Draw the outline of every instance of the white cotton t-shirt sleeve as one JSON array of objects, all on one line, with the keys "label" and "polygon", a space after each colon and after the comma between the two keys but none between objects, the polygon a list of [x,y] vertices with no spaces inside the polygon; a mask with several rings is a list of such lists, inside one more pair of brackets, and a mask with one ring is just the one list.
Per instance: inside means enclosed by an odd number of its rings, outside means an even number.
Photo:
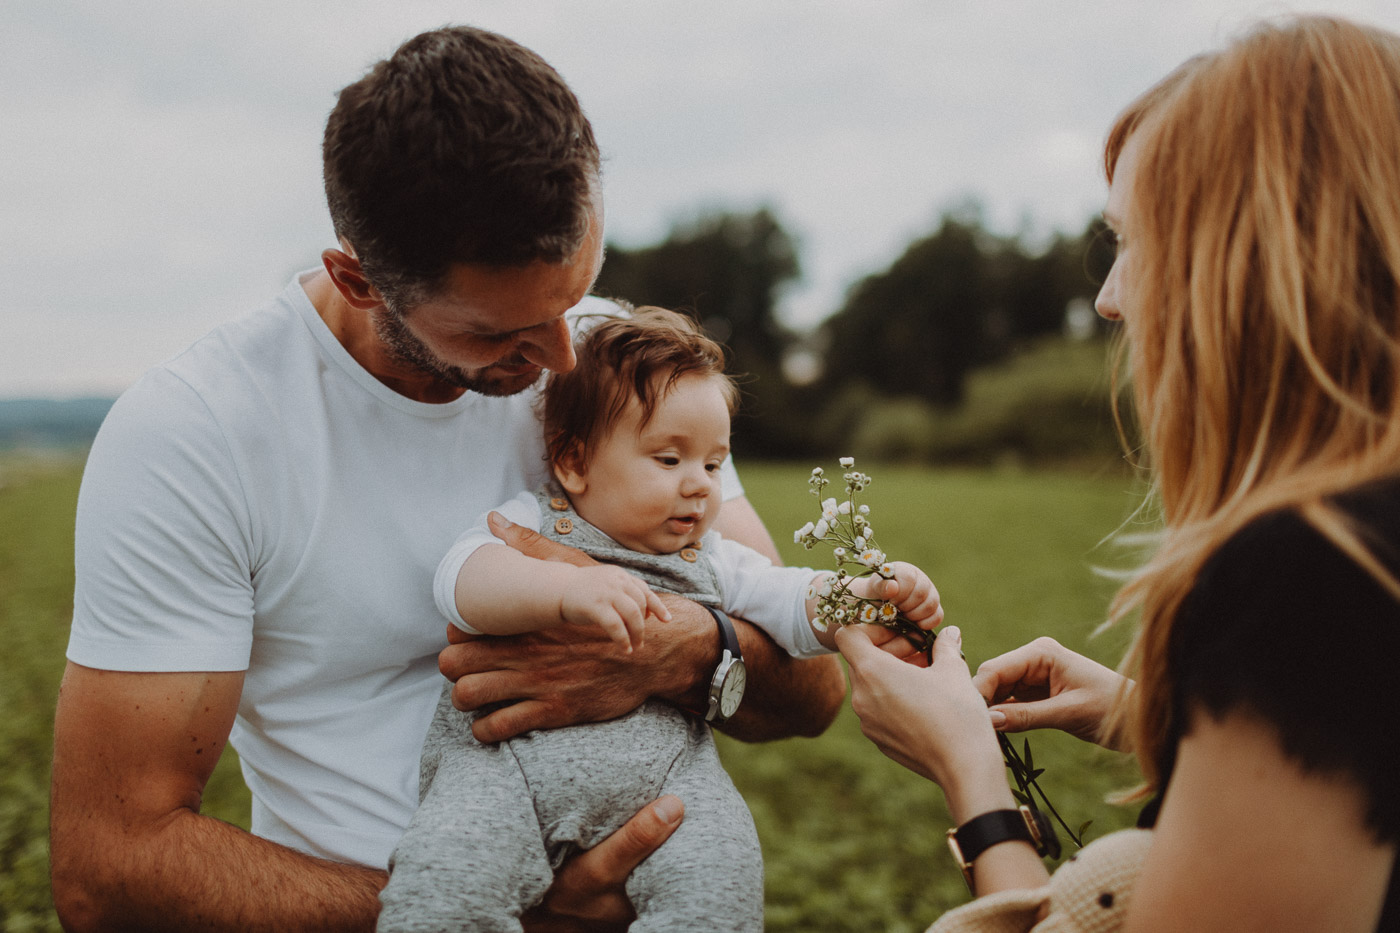
[{"label": "white cotton t-shirt sleeve", "polygon": [[818,572],[810,568],[775,566],[767,557],[744,545],[715,534],[714,546],[706,545],[718,574],[726,613],[745,620],[761,628],[792,656],[802,658],[832,653],[819,642],[808,621],[805,607],[807,588]]},{"label": "white cotton t-shirt sleeve", "polygon": [[74,618],[67,657],[76,663],[95,668],[142,672],[183,671],[242,671],[248,667],[253,638],[252,533],[247,526],[243,476],[200,397],[175,374],[157,369],[119,398],[98,433],[85,467],[76,517]]},{"label": "white cotton t-shirt sleeve", "polygon": [[[455,587],[461,568],[478,548],[492,544],[505,546],[490,530],[486,520],[489,513],[483,513],[454,543],[439,565],[434,578],[434,598],[438,609],[446,619],[458,628],[470,634],[484,634],[463,621],[456,604]],[[492,511],[498,512],[512,522],[537,532],[541,529],[541,514],[535,494],[528,492],[522,492],[515,497]]]}]

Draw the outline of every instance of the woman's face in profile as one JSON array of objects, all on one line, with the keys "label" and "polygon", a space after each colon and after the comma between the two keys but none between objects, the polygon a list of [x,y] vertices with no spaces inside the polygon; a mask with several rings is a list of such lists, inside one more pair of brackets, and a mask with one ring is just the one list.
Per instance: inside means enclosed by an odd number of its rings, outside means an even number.
[{"label": "woman's face in profile", "polygon": [[1115,245],[1115,259],[1095,302],[1096,311],[1107,320],[1117,321],[1132,317],[1135,280],[1133,242],[1137,212],[1133,201],[1142,135],[1138,130],[1129,137],[1118,156],[1103,217],[1112,232]]}]

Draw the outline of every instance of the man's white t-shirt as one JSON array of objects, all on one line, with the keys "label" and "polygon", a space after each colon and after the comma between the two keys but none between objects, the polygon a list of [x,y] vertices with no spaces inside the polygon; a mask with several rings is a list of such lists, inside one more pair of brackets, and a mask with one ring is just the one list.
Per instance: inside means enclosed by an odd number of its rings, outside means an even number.
[{"label": "man's white t-shirt", "polygon": [[[77,515],[75,610],[67,658],[81,666],[120,671],[247,671],[232,738],[253,797],[253,832],[312,855],[383,868],[417,804],[419,750],[442,685],[436,659],[446,635],[432,592],[434,570],[457,536],[483,512],[544,480],[542,435],[532,409],[537,389],[502,399],[468,393],[448,404],[417,403],[392,391],[357,364],[326,327],[302,288],[307,271],[265,309],[221,327],[146,375],[118,400],[98,435],[85,468]],[[617,311],[610,303],[587,298],[574,312]],[[725,497],[743,495],[736,475],[727,467]]]}]

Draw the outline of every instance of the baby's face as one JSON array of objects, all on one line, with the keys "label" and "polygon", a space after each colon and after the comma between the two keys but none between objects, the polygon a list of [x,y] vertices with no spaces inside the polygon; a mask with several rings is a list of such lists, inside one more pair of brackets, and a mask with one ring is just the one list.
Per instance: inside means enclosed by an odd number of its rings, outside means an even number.
[{"label": "baby's face", "polygon": [[730,416],[720,377],[701,375],[684,375],[657,404],[651,420],[643,427],[641,406],[634,399],[608,434],[589,451],[581,473],[555,468],[579,515],[622,545],[638,552],[658,554],[673,553],[696,541],[713,525],[722,504],[720,466],[729,452]]}]

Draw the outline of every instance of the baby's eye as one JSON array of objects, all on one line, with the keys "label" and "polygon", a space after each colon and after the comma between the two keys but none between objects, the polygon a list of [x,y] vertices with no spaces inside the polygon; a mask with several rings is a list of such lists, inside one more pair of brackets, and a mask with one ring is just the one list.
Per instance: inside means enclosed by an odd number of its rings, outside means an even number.
[{"label": "baby's eye", "polygon": [[718,472],[721,467],[721,463],[707,463],[705,467],[706,471],[712,473]]},{"label": "baby's eye", "polygon": [[661,455],[655,458],[657,461],[666,466],[676,466],[680,462],[678,457]]}]

